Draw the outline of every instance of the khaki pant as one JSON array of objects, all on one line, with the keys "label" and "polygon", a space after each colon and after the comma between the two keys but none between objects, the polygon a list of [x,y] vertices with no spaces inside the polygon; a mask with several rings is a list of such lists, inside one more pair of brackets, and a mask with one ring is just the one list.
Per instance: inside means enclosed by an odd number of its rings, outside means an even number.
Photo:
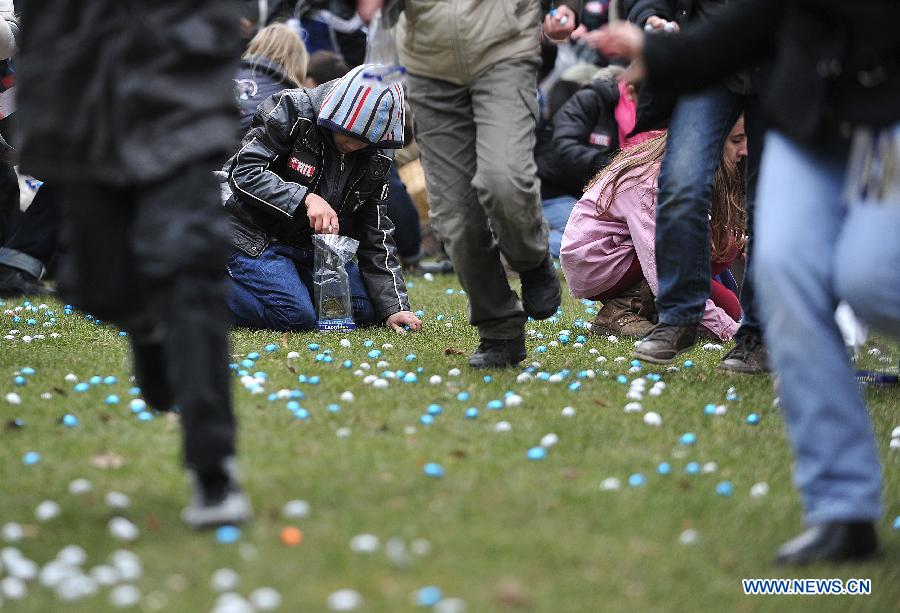
[{"label": "khaki pant", "polygon": [[510,287],[501,261],[501,253],[514,271],[521,272],[537,267],[548,253],[547,231],[541,215],[539,183],[533,154],[538,107],[536,95],[537,59],[517,59],[498,62],[469,85],[461,85],[413,75],[409,79],[409,100],[415,115],[416,135],[425,172],[432,224],[443,241],[462,285],[468,294],[470,323],[478,327],[481,338],[508,339],[520,335],[527,318],[517,295]]}]

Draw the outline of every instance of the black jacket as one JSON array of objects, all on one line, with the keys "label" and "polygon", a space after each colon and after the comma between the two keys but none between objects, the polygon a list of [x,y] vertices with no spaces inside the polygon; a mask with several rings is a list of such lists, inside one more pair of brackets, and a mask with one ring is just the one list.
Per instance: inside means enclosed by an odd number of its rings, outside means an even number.
[{"label": "black jacket", "polygon": [[771,73],[760,93],[769,120],[780,130],[796,140],[809,143],[847,135],[856,126],[883,127],[900,121],[900,38],[895,27],[900,21],[900,3],[893,0],[741,0],[729,5],[725,12],[687,27],[677,36],[648,37],[644,48],[650,84],[655,89],[682,91],[701,88],[739,69],[754,65],[768,57],[772,58]]},{"label": "black jacket", "polygon": [[618,128],[614,113],[619,100],[618,86],[615,81],[605,79],[591,81],[567,100],[553,116],[551,125],[540,134],[535,156],[538,168],[538,175],[542,182],[542,198],[548,198],[569,195],[580,198],[587,183],[600,169],[607,165],[619,147]]},{"label": "black jacket", "polygon": [[260,56],[250,56],[242,59],[235,81],[235,86],[241,113],[240,128],[242,137],[249,130],[252,117],[261,103],[273,95],[287,88],[295,88],[301,85],[288,76],[280,64],[266,57]]},{"label": "black jacket", "polygon": [[288,89],[268,99],[258,108],[241,148],[228,163],[229,183],[233,193],[225,205],[232,214],[233,240],[235,247],[256,258],[273,239],[304,249],[312,249],[312,234],[304,203],[307,193],[315,193],[327,201],[338,215],[341,235],[353,237],[360,242],[357,257],[363,279],[378,316],[382,320],[401,310],[409,310],[409,304],[393,238],[394,226],[386,213],[388,174],[392,161],[379,150],[369,148],[344,156],[336,149],[330,132],[316,125],[317,114],[325,95],[335,83],[330,82],[313,89]]},{"label": "black jacket", "polygon": [[235,149],[237,116],[233,84],[240,48],[237,11],[232,3],[219,0],[94,0],[85,3],[62,0],[27,0],[22,21],[20,55],[16,63],[20,151],[23,170],[48,181],[95,181],[121,187],[159,181],[183,169],[185,165],[205,158],[223,160]]},{"label": "black jacket", "polygon": [[642,27],[650,16],[658,16],[668,21],[675,21],[683,26],[694,14],[694,0],[625,0],[624,6],[627,19]]}]

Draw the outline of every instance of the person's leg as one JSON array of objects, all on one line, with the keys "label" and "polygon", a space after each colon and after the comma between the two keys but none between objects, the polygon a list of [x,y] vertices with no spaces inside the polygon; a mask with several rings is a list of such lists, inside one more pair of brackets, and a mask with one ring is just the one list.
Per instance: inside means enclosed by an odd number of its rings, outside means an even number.
[{"label": "person's leg", "polygon": [[394,164],[391,168],[389,179],[389,195],[387,203],[387,215],[393,221],[395,228],[394,238],[396,243],[398,256],[403,264],[407,265],[415,263],[421,255],[421,235],[419,214]]},{"label": "person's leg", "polygon": [[20,194],[17,175],[11,163],[4,161],[0,161],[0,244],[5,243],[21,213],[20,208]]},{"label": "person's leg", "polygon": [[135,189],[136,215],[131,244],[138,274],[136,281],[144,287],[143,296],[156,306],[153,312],[145,313],[143,319],[153,319],[158,332],[168,378],[176,406],[180,409],[184,435],[184,456],[186,465],[201,475],[220,469],[223,461],[235,454],[235,427],[228,374],[228,312],[225,300],[226,287],[225,266],[229,246],[227,221],[220,202],[217,185],[206,164],[197,163],[162,181]]},{"label": "person's leg", "polygon": [[764,150],[766,123],[759,96],[748,96],[744,102],[744,123],[747,136],[748,152],[745,162],[746,176],[746,194],[745,203],[749,239],[745,248],[746,260],[744,283],[741,288],[740,298],[743,315],[741,326],[736,334],[737,338],[749,334],[760,336],[762,332],[761,324],[758,317],[755,296],[755,282],[752,270],[752,250],[754,239],[754,225],[759,172]]},{"label": "person's leg", "polygon": [[900,337],[900,239],[900,202],[887,204],[852,204],[835,251],[835,286],[838,296],[851,306],[856,316],[873,327],[896,337]]},{"label": "person's leg", "polygon": [[522,335],[526,317],[518,298],[509,285],[485,211],[472,184],[477,166],[475,151],[475,125],[470,97],[466,88],[437,80],[410,75],[409,80],[409,100],[416,117],[416,138],[421,150],[421,159],[426,178],[432,224],[442,240],[469,300],[469,322],[478,328],[481,337],[491,339],[515,339]]},{"label": "person's leg", "polygon": [[762,339],[762,327],[758,315],[758,306],[756,302],[752,251],[754,243],[754,220],[759,168],[762,157],[765,138],[765,119],[758,96],[749,96],[744,99],[744,123],[748,141],[748,154],[745,161],[746,175],[746,202],[747,224],[749,239],[745,248],[746,264],[740,294],[740,299],[742,315],[741,324],[734,338],[735,346],[723,356],[718,368],[726,371],[743,374],[761,374],[769,371],[768,355]]},{"label": "person's leg", "polygon": [[720,84],[698,93],[679,98],[669,125],[666,153],[661,166],[656,214],[656,256],[659,280],[659,288],[656,301],[661,323],[677,326],[694,326],[700,321],[710,292],[710,266],[709,205],[715,170],[721,161],[724,141],[741,111],[741,98]]},{"label": "person's leg", "polygon": [[759,305],[766,316],[765,334],[772,362],[779,377],[781,403],[795,456],[795,482],[802,495],[807,523],[875,521],[881,514],[881,473],[869,418],[833,313],[839,298],[835,294],[835,248],[844,224],[845,204],[840,200],[847,152],[836,146],[825,152],[798,146],[777,132],[769,132],[760,175],[759,198],[755,225],[754,270]]},{"label": "person's leg", "polygon": [[39,261],[46,267],[55,257],[58,247],[58,230],[61,213],[59,208],[57,188],[53,183],[44,183],[37,191],[31,204],[21,216],[14,227],[12,233],[3,247],[24,253]]},{"label": "person's leg", "polygon": [[233,290],[227,301],[234,322],[238,325],[252,328],[282,331],[305,331],[314,330],[316,326],[316,314],[310,291],[300,278],[296,260],[298,251],[280,243],[272,243],[255,259],[239,251],[235,250],[227,261],[227,270],[233,282]]},{"label": "person's leg", "polygon": [[541,214],[540,187],[534,155],[538,109],[536,75],[539,63],[536,59],[521,58],[501,61],[492,66],[471,85],[472,106],[476,127],[477,170],[472,183],[489,220],[499,249],[512,269],[520,274],[524,313],[536,319],[547,319],[557,311],[561,300],[561,287],[549,251],[546,225]]},{"label": "person's leg", "polygon": [[561,196],[559,197],[547,199],[542,201],[542,214],[548,225],[549,231],[548,239],[550,252],[554,258],[559,258],[560,254],[562,235],[571,212],[578,200],[571,196]]},{"label": "person's leg", "polygon": [[235,459],[236,425],[232,405],[229,371],[229,315],[226,303],[226,261],[229,248],[229,224],[221,202],[217,183],[211,172],[213,162],[196,162],[161,181],[134,189],[135,215],[131,244],[141,307],[130,325],[136,348],[140,337],[147,337],[153,344],[171,390],[174,405],[180,412],[183,435],[183,459],[192,481],[192,501],[183,514],[184,522],[195,528],[246,521],[251,515],[250,504],[237,482]]},{"label": "person's leg", "polygon": [[633,357],[653,363],[667,364],[696,343],[698,325],[711,291],[709,217],[710,198],[716,168],[721,162],[724,141],[742,111],[743,97],[732,93],[721,83],[702,91],[679,98],[669,124],[666,153],[661,165],[656,213],[655,247],[658,276],[656,303],[660,323],[634,348]]},{"label": "person's leg", "polygon": [[52,293],[41,281],[44,274],[54,263],[58,249],[59,241],[58,234],[61,215],[57,201],[57,191],[55,186],[45,184],[40,187],[28,209],[19,216],[6,243],[0,247],[0,296],[33,295],[42,295]]},{"label": "person's leg", "polygon": [[734,320],[739,321],[741,317],[741,307],[739,299],[735,293],[718,280],[713,279],[711,282],[711,291],[710,298],[716,306],[724,310],[726,314]]}]

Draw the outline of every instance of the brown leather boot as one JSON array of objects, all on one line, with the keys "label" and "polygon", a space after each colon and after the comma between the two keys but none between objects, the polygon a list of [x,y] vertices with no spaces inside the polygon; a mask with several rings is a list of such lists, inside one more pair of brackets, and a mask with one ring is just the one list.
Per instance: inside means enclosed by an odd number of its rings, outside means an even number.
[{"label": "brown leather boot", "polygon": [[[654,323],[643,314],[655,314],[655,310],[652,306],[652,294],[648,290],[644,292],[642,287],[647,282],[642,282],[624,291],[617,296],[606,301],[596,316],[592,324],[591,331],[598,335],[611,335],[642,338],[653,328]],[[647,300],[645,294],[651,295],[648,308],[642,308]]]}]

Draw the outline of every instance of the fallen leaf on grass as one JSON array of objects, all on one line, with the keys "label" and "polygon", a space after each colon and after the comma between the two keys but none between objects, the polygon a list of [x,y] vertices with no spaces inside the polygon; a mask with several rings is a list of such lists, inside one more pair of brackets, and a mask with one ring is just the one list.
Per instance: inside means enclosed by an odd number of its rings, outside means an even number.
[{"label": "fallen leaf on grass", "polygon": [[599,406],[603,407],[607,407],[610,405],[609,404],[606,400],[601,398],[598,398],[593,400],[594,403]]},{"label": "fallen leaf on grass", "polygon": [[463,351],[455,348],[445,348],[444,353],[446,355],[465,355],[467,354]]},{"label": "fallen leaf on grass", "polygon": [[92,456],[89,463],[94,467],[102,470],[117,469],[123,467],[124,461],[122,457],[111,452],[106,452]]},{"label": "fallen leaf on grass", "polygon": [[516,579],[503,579],[494,587],[494,597],[498,604],[505,607],[512,608],[525,608],[530,606],[531,600],[525,588],[521,582]]},{"label": "fallen leaf on grass", "polygon": [[4,431],[15,431],[20,429],[25,426],[18,420],[14,419],[8,419],[4,424]]}]

